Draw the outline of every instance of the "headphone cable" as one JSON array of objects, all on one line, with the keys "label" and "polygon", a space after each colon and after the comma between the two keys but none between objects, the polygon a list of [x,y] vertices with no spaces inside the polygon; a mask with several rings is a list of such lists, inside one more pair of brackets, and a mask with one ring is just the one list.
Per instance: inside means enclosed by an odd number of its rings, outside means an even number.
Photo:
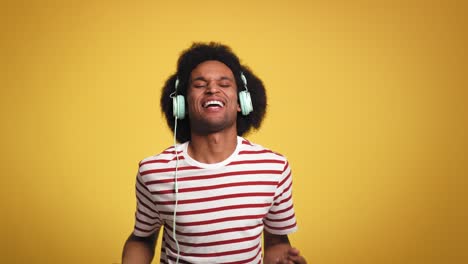
[{"label": "headphone cable", "polygon": [[178,174],[179,156],[177,150],[176,133],[177,135],[177,117],[175,117],[174,134],[174,149],[176,157],[176,162],[174,180],[175,197],[175,201],[173,217],[173,231],[172,235],[176,245],[177,253],[176,260],[176,264],[180,263],[179,262],[180,247],[176,236],[176,220],[178,201],[178,183],[177,178]]}]

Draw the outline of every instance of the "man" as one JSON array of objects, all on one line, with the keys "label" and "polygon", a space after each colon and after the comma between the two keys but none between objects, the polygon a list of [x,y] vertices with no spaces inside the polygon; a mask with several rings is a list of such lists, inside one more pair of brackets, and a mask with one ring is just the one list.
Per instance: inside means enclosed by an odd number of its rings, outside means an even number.
[{"label": "man", "polygon": [[161,107],[169,125],[180,144],[175,144],[158,155],[141,160],[136,185],[137,203],[135,229],[126,242],[123,253],[123,263],[150,263],[154,255],[155,242],[161,226],[164,226],[160,263],[262,263],[261,236],[265,237],[263,263],[307,263],[296,248],[291,247],[287,235],[297,229],[292,199],[292,179],[290,165],[283,156],[248,141],[241,137],[252,128],[259,128],[266,109],[266,96],[263,84],[246,66],[241,65],[238,58],[229,47],[216,43],[195,43],[188,50],[184,51],[178,61],[177,72],[167,80],[162,92]]}]

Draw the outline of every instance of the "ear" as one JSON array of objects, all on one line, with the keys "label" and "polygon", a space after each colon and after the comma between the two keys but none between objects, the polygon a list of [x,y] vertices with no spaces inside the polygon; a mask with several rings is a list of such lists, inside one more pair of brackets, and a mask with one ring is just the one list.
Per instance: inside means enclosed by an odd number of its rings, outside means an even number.
[{"label": "ear", "polygon": [[237,103],[237,112],[241,112],[241,108],[239,103]]}]

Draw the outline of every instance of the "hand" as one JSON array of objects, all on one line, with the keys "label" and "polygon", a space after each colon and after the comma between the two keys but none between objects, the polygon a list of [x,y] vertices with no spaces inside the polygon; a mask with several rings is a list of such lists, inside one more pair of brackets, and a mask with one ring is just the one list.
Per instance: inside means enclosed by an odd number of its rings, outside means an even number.
[{"label": "hand", "polygon": [[288,245],[280,244],[281,245],[276,245],[269,248],[265,253],[264,264],[307,264],[307,263],[304,257],[300,255],[300,251],[299,250]]},{"label": "hand", "polygon": [[303,256],[300,255],[300,251],[298,249],[291,247],[288,251],[287,260],[290,261],[285,263],[292,264],[305,264],[307,263]]}]

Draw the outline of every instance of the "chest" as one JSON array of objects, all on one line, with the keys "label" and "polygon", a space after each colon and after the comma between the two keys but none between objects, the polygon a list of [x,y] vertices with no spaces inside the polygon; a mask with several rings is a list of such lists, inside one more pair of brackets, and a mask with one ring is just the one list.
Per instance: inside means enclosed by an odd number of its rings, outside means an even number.
[{"label": "chest", "polygon": [[[237,170],[221,169],[216,171],[198,170],[179,170],[176,182],[173,171],[158,175],[153,175],[155,184],[148,185],[161,218],[166,226],[172,226],[174,217],[176,216],[178,230],[193,231],[193,229],[208,226],[220,228],[224,226],[231,226],[232,222],[241,223],[245,226],[260,224],[271,206],[275,195],[278,183],[278,173],[274,170]],[[177,184],[178,192],[174,191]]]}]

